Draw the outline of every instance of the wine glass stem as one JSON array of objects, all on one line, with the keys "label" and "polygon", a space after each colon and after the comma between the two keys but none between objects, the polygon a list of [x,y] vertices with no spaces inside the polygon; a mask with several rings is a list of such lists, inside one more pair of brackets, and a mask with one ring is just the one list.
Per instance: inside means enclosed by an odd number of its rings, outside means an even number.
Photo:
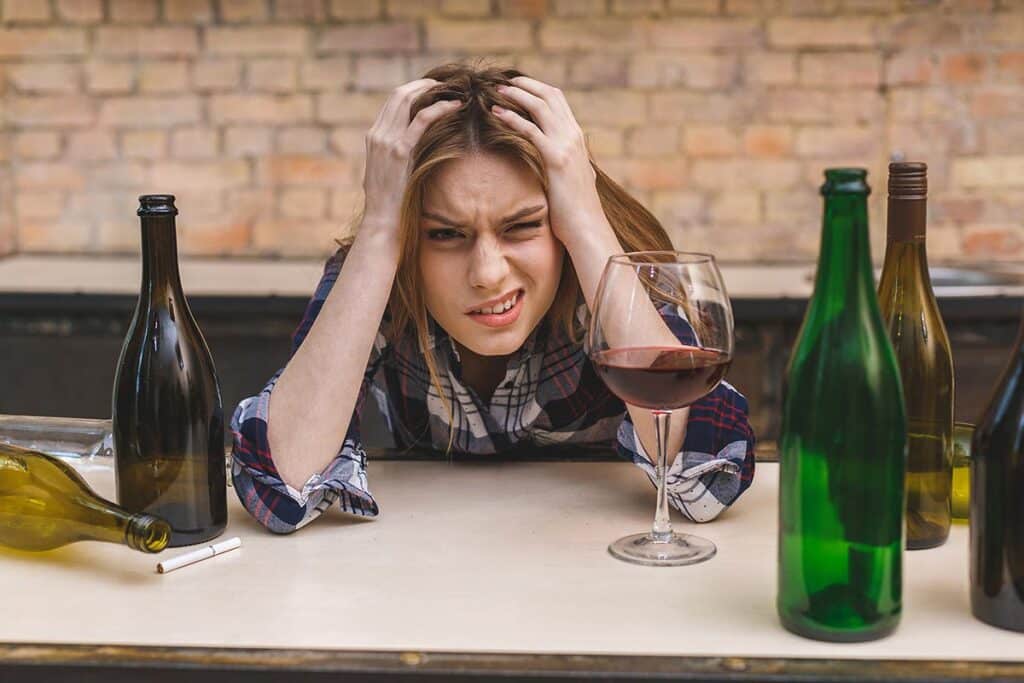
[{"label": "wine glass stem", "polygon": [[652,410],[657,444],[657,461],[656,466],[657,488],[657,507],[651,535],[655,541],[667,542],[673,535],[668,508],[666,480],[667,476],[667,454],[671,412],[666,410]]}]

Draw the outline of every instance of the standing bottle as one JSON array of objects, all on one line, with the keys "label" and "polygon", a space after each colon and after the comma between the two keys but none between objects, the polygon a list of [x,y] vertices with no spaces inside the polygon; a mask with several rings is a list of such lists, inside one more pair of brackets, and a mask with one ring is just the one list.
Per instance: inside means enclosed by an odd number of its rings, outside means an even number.
[{"label": "standing bottle", "polygon": [[783,625],[793,633],[820,640],[850,642],[877,639],[892,632],[898,624],[901,606],[906,424],[898,367],[877,305],[869,248],[866,171],[862,169],[828,169],[822,191],[826,203],[815,288],[788,368],[781,429],[777,609]]},{"label": "standing bottle", "polygon": [[118,499],[125,508],[159,515],[169,522],[173,530],[169,546],[196,544],[217,537],[223,530],[227,521],[223,409],[212,358],[182,292],[177,261],[174,196],[168,195],[144,195],[140,197],[143,269],[140,298],[121,352],[114,384],[112,417]]},{"label": "standing bottle", "polygon": [[970,461],[970,576],[972,612],[978,619],[1002,628],[1024,632],[1024,322],[1022,322],[1014,353],[992,398],[974,433]]},{"label": "standing bottle", "polygon": [[97,496],[74,470],[59,459],[36,452],[0,443],[0,545],[31,551],[45,551],[81,540],[92,540],[123,544],[141,552],[156,553],[166,548],[171,529],[164,520],[149,514],[133,514]]},{"label": "standing bottle", "polygon": [[890,164],[886,253],[878,291],[879,302],[900,370],[908,424],[907,498],[907,549],[923,549],[942,545],[948,537],[951,521],[954,375],[949,341],[932,289],[927,263],[925,243],[926,222],[927,168],[924,163],[901,162]]}]

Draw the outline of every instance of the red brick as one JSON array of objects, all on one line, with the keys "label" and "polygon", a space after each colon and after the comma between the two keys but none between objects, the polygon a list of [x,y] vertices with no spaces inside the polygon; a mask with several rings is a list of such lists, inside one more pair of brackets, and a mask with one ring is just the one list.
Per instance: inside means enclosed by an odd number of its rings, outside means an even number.
[{"label": "red brick", "polygon": [[679,127],[668,125],[648,126],[634,128],[627,133],[626,147],[630,156],[640,158],[676,156],[679,143]]},{"label": "red brick", "polygon": [[928,13],[893,16],[889,22],[883,24],[880,30],[881,43],[897,49],[906,49],[910,47],[918,47],[929,48],[938,45],[948,45],[960,43],[963,37],[964,23],[953,17],[949,17],[933,12]]},{"label": "red brick", "polygon": [[123,56],[189,56],[197,54],[199,49],[195,28],[174,27],[98,27],[96,37],[96,52],[102,55]]},{"label": "red brick", "polygon": [[232,207],[218,216],[183,223],[179,231],[179,251],[187,255],[222,256],[244,251],[251,241],[255,216],[237,207]]},{"label": "red brick", "polygon": [[631,16],[638,16],[659,17],[664,15],[665,11],[665,5],[663,0],[612,0],[612,13],[616,15]]},{"label": "red brick", "polygon": [[491,5],[490,0],[441,0],[440,10],[442,15],[453,17],[467,17],[478,18],[491,16]]},{"label": "red brick", "polygon": [[316,109],[316,121],[331,124],[349,124],[360,123],[373,124],[386,99],[385,94],[341,93],[325,93],[317,96]]},{"label": "red brick", "polygon": [[996,120],[984,123],[983,128],[984,148],[989,152],[996,154],[1001,153],[1024,154],[1024,121],[1019,118]]},{"label": "red brick", "polygon": [[315,21],[322,22],[326,15],[323,4],[318,0],[274,0],[274,15],[276,19],[283,20]]},{"label": "red brick", "polygon": [[1018,224],[1012,223],[992,224],[970,225],[965,228],[963,239],[963,255],[974,258],[999,259],[1018,259],[1024,247],[1024,237]]},{"label": "red brick", "polygon": [[[531,77],[550,84],[563,84],[568,82],[569,64],[572,58],[564,55],[554,55],[546,54],[529,54],[519,55],[514,61],[516,68]],[[412,73],[425,73],[421,69]]]},{"label": "red brick", "polygon": [[587,140],[589,150],[600,160],[619,157],[623,156],[625,149],[624,136],[621,128],[614,126],[588,126],[584,132]]},{"label": "red brick", "polygon": [[88,221],[72,217],[68,217],[57,221],[30,219],[19,221],[17,227],[17,244],[20,252],[31,253],[73,252],[85,250],[90,244],[92,239],[92,228]]},{"label": "red brick", "polygon": [[686,187],[688,183],[687,163],[685,159],[674,158],[652,159],[616,159],[606,161],[603,165],[604,170],[615,180],[634,192],[674,189]]},{"label": "red brick", "polygon": [[89,92],[104,94],[125,94],[130,92],[135,88],[137,66],[133,63],[115,62],[93,62],[86,65],[86,87]]},{"label": "red brick", "polygon": [[276,26],[274,27],[220,27],[208,29],[205,40],[207,52],[212,55],[239,55],[244,56],[267,55],[300,55],[304,53],[309,39],[309,32],[306,27],[290,26]]},{"label": "red brick", "polygon": [[800,57],[800,81],[802,85],[847,89],[851,86],[876,87],[881,83],[882,61],[881,56],[875,53],[853,52],[824,54],[805,54]]},{"label": "red brick", "polygon": [[793,133],[791,128],[783,126],[755,125],[746,129],[744,136],[744,150],[749,156],[758,157],[783,157],[788,156],[792,153],[793,143]]},{"label": "red brick", "polygon": [[718,15],[721,11],[721,0],[668,0],[668,13],[682,15]]},{"label": "red brick", "polygon": [[350,184],[353,179],[353,169],[351,164],[345,160],[318,156],[300,155],[273,155],[261,159],[259,163],[259,182],[264,185],[304,185],[322,187],[330,187]]},{"label": "red brick", "polygon": [[139,89],[145,93],[165,93],[182,92],[188,89],[188,64],[183,61],[156,61],[142,63],[139,68]]},{"label": "red brick", "polygon": [[63,214],[65,197],[64,192],[41,190],[39,191],[23,191],[16,193],[14,206],[17,217],[21,219],[54,219],[59,217]]},{"label": "red brick", "polygon": [[355,221],[363,208],[364,202],[363,191],[359,188],[336,188],[331,191],[330,216],[343,222],[342,227],[342,232],[348,232],[347,228],[352,228]]},{"label": "red brick", "polygon": [[318,219],[307,220],[285,219],[262,219],[257,221],[253,227],[252,246],[256,254],[278,254],[290,256],[314,256],[320,258],[335,249],[337,245],[333,241],[339,234],[339,226],[333,221]]},{"label": "red brick", "polygon": [[794,53],[777,53],[763,52],[761,53],[747,54],[744,59],[744,72],[748,83],[762,85],[791,85],[797,82],[797,59]]},{"label": "red brick", "polygon": [[87,51],[85,31],[81,29],[63,28],[20,28],[8,29],[0,28],[0,58],[9,57],[24,58],[46,56],[83,56]]},{"label": "red brick", "polygon": [[960,224],[967,223],[976,223],[982,218],[985,206],[985,201],[977,197],[946,197],[929,201],[929,221],[937,223],[951,222]]},{"label": "red brick", "polygon": [[428,49],[481,50],[492,52],[503,50],[524,50],[532,48],[531,29],[530,22],[523,20],[476,20],[470,21],[432,20],[426,22],[426,45]]},{"label": "red brick", "polygon": [[168,21],[201,24],[210,23],[213,19],[213,12],[210,0],[165,0],[164,7],[165,15]]},{"label": "red brick", "polygon": [[91,131],[76,132],[69,134],[66,156],[71,160],[90,161],[102,161],[117,158],[117,146],[113,133],[106,130],[89,130]]},{"label": "red brick", "polygon": [[243,160],[229,160],[225,161],[195,162],[162,162],[151,165],[147,184],[162,192],[175,193],[182,189],[209,190],[216,188],[228,188],[246,186],[250,181],[249,164]]},{"label": "red brick", "polygon": [[249,126],[233,126],[226,129],[225,138],[225,153],[229,158],[252,156],[259,156],[269,153],[271,149],[272,132],[270,128]]},{"label": "red brick", "polygon": [[281,154],[299,154],[314,155],[326,153],[327,139],[326,131],[318,127],[306,126],[297,126],[282,129],[277,133],[276,151]]},{"label": "red brick", "polygon": [[266,20],[268,16],[267,0],[220,0],[220,9],[222,21],[233,23],[236,22],[249,22]]},{"label": "red brick", "polygon": [[947,82],[955,84],[964,84],[977,83],[984,80],[986,67],[986,56],[978,53],[958,53],[945,56],[942,65],[943,77]]},{"label": "red brick", "polygon": [[277,123],[286,124],[309,120],[312,116],[313,109],[311,97],[304,95],[282,96],[247,94],[233,94],[229,95],[214,95],[209,100],[209,115],[211,120],[218,123]]},{"label": "red brick", "polygon": [[997,80],[1024,83],[1024,51],[1015,51],[1013,52],[1007,52],[999,55],[997,61],[996,76]]},{"label": "red brick", "polygon": [[1024,156],[993,156],[987,157],[953,160],[952,169],[953,183],[960,187],[1019,187],[1024,186]]},{"label": "red brick", "polygon": [[22,92],[65,93],[72,93],[78,91],[80,87],[80,68],[77,64],[57,63],[36,63],[12,64],[8,70],[8,80],[13,87]]},{"label": "red brick", "polygon": [[57,15],[61,20],[78,24],[92,24],[101,22],[103,18],[103,11],[102,0],[56,0]]},{"label": "red brick", "polygon": [[233,59],[216,59],[214,60],[201,60],[193,63],[192,81],[195,88],[200,91],[227,91],[239,89],[241,85],[241,63]]},{"label": "red brick", "polygon": [[329,13],[332,18],[343,20],[367,20],[379,18],[381,14],[381,4],[380,0],[330,0],[329,5]]},{"label": "red brick", "polygon": [[638,20],[620,19],[588,18],[571,20],[551,19],[546,21],[540,26],[539,41],[542,49],[554,52],[585,49],[599,50],[603,52],[612,51],[631,51],[644,48],[646,44],[642,23]]},{"label": "red brick", "polygon": [[931,83],[935,65],[933,56],[927,53],[915,52],[897,52],[887,60],[885,81],[887,85],[919,85]]},{"label": "red brick", "polygon": [[279,198],[279,212],[281,216],[288,218],[320,218],[325,217],[327,210],[327,190],[323,188],[289,188],[282,191]]},{"label": "red brick", "polygon": [[13,147],[15,156],[20,159],[52,159],[59,154],[61,147],[61,138],[58,133],[51,131],[28,131],[18,133],[14,136]]},{"label": "red brick", "polygon": [[716,55],[664,52],[662,53],[639,53],[632,57],[629,69],[629,82],[632,87],[651,88],[664,88],[678,86],[686,86],[693,89],[727,89],[738,82],[740,69],[738,58],[732,55]]},{"label": "red brick", "polygon": [[553,0],[553,11],[556,16],[563,17],[588,17],[605,14],[607,3],[603,0]]},{"label": "red brick", "polygon": [[872,127],[810,127],[800,130],[797,136],[796,151],[798,156],[808,158],[854,157],[868,154],[878,149],[883,138],[881,131]]},{"label": "red brick", "polygon": [[693,186],[713,191],[754,189],[777,190],[790,189],[800,182],[800,164],[792,160],[716,160],[708,159],[695,161],[692,170]]},{"label": "red brick", "polygon": [[158,5],[156,0],[108,0],[109,11],[111,20],[115,23],[139,23],[154,22],[158,16]]},{"label": "red brick", "polygon": [[78,165],[65,162],[22,162],[14,170],[15,188],[34,188],[51,190],[56,189],[82,189],[85,185],[85,178],[82,170]]},{"label": "red brick", "polygon": [[993,88],[975,91],[970,100],[972,115],[978,119],[985,119],[1024,116],[1024,93],[1019,88]]},{"label": "red brick", "polygon": [[729,127],[711,125],[709,126],[686,126],[684,134],[684,148],[687,154],[696,157],[727,157],[735,155],[739,146],[736,134]]},{"label": "red brick", "polygon": [[68,126],[86,126],[92,124],[96,119],[94,103],[90,98],[75,96],[35,96],[8,97],[8,120],[17,125],[25,127]]},{"label": "red brick", "polygon": [[260,59],[247,64],[247,82],[251,90],[284,93],[295,91],[297,82],[297,65],[293,60],[274,59]]},{"label": "red brick", "polygon": [[592,124],[619,125],[637,125],[646,123],[647,119],[646,113],[647,103],[643,94],[623,89],[604,89],[599,92],[591,91],[587,92],[579,91],[565,92],[566,97],[578,122],[585,126]]},{"label": "red brick", "polygon": [[167,143],[167,132],[162,130],[140,130],[138,131],[125,131],[121,137],[121,152],[124,157],[130,159],[160,159],[166,157]]},{"label": "red brick", "polygon": [[567,85],[571,87],[625,87],[627,83],[627,56],[618,54],[591,53],[574,58],[570,64]]},{"label": "red brick", "polygon": [[979,37],[980,44],[985,45],[992,43],[1002,45],[1006,45],[1018,48],[1024,43],[1024,14],[1020,14],[1019,9],[1014,13],[1001,13],[992,17],[984,25]]},{"label": "red brick", "polygon": [[716,224],[723,224],[756,225],[762,222],[761,194],[757,192],[736,190],[720,192],[710,203],[710,217],[712,222]]},{"label": "red brick", "polygon": [[200,103],[198,97],[181,95],[172,97],[125,97],[109,98],[101,101],[100,120],[101,125],[140,128],[195,123],[200,119]]},{"label": "red brick", "polygon": [[692,50],[696,49],[741,48],[753,47],[759,43],[761,34],[759,24],[749,20],[719,19],[673,19],[654,22],[650,27],[650,42],[656,48]]},{"label": "red brick", "polygon": [[729,123],[748,119],[750,103],[749,99],[738,94],[727,95],[716,92],[654,92],[650,97],[650,121],[661,123],[695,122],[702,123]]},{"label": "red brick", "polygon": [[798,48],[809,47],[869,47],[876,45],[875,30],[875,23],[872,19],[858,18],[831,18],[827,19],[790,17],[769,19],[767,27],[769,41],[773,46]]},{"label": "red brick", "polygon": [[49,3],[38,0],[4,0],[2,18],[5,23],[45,23],[51,19]]},{"label": "red brick", "polygon": [[172,155],[179,159],[212,159],[218,157],[219,147],[219,135],[217,129],[203,128],[182,128],[174,131],[171,138]]},{"label": "red brick", "polygon": [[406,59],[400,56],[365,56],[356,58],[353,85],[355,89],[362,91],[390,91],[411,79],[408,74]]},{"label": "red brick", "polygon": [[499,12],[502,16],[514,18],[539,19],[543,19],[549,12],[551,3],[547,0],[499,0],[498,7]]},{"label": "red brick", "polygon": [[92,165],[89,169],[89,177],[90,185],[111,188],[122,188],[140,192],[145,188],[146,174],[146,165],[137,161],[109,161]]},{"label": "red brick", "polygon": [[330,90],[344,90],[351,81],[351,61],[346,57],[336,58],[319,59],[301,63],[299,80],[303,89],[319,91]]}]

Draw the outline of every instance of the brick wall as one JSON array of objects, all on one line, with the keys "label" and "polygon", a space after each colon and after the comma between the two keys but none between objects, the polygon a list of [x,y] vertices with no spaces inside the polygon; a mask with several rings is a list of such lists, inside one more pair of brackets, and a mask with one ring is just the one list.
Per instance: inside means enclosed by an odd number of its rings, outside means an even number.
[{"label": "brick wall", "polygon": [[364,133],[389,89],[448,59],[484,56],[513,65],[565,89],[601,164],[641,198],[665,223],[681,246],[714,251],[730,259],[811,259],[817,250],[822,167],[840,164],[867,165],[876,190],[873,205],[875,251],[881,250],[885,163],[893,153],[931,165],[931,255],[942,260],[1021,258],[1024,246],[1024,0],[26,0],[0,0],[0,252],[131,252],[137,250],[136,194],[157,191],[179,194],[182,250],[199,254],[323,254],[359,206]]}]

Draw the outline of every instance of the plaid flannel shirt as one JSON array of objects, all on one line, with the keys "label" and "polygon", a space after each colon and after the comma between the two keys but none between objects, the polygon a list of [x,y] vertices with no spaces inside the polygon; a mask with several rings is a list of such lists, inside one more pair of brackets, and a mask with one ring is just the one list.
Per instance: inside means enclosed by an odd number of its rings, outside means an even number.
[{"label": "plaid flannel shirt", "polygon": [[[288,533],[304,526],[337,501],[342,510],[356,515],[377,516],[379,509],[367,485],[367,458],[360,441],[359,416],[368,393],[374,395],[399,446],[445,450],[454,425],[452,449],[454,453],[497,454],[517,446],[615,443],[619,454],[641,467],[654,482],[656,469],[642,445],[624,404],[605,387],[581,345],[542,322],[510,361],[505,376],[487,403],[462,382],[459,356],[448,334],[431,320],[430,342],[439,365],[440,384],[453,416],[431,382],[423,356],[413,335],[388,343],[385,318],[376,338],[348,432],[336,457],[321,472],[313,475],[299,491],[283,482],[275,466],[267,438],[268,405],[279,371],[258,395],[241,401],[230,422],[234,438],[232,475],[236,493],[253,517],[273,532]],[[667,477],[668,500],[689,519],[701,522],[713,519],[751,485],[754,471],[754,441],[745,397],[724,381],[712,393],[691,406],[684,445],[671,461]],[[340,249],[327,263],[320,282],[293,339],[293,354],[306,337],[341,270],[344,255]],[[693,332],[682,318],[674,331],[684,341]]]}]

